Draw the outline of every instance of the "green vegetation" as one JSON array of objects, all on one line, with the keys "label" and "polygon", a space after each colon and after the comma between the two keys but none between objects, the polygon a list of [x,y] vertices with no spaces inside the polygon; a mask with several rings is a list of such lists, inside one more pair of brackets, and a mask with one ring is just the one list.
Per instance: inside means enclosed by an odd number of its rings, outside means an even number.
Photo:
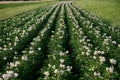
[{"label": "green vegetation", "polygon": [[43,3],[41,2],[34,2],[26,3],[28,2],[24,3],[26,2],[23,2],[19,3],[12,3],[0,4],[0,9],[7,8],[16,7],[20,6],[31,5],[36,4],[36,5],[40,3]]},{"label": "green vegetation", "polygon": [[52,3],[40,7],[23,13],[13,17],[3,20],[0,21],[0,80],[120,80],[120,29],[116,27],[110,26],[97,17],[88,13],[88,12],[83,9],[79,8],[74,4],[73,3],[68,1],[69,2],[61,2],[52,4]]},{"label": "green vegetation", "polygon": [[43,2],[39,2],[25,3],[18,3],[4,4],[0,4],[0,9],[1,7],[0,11],[1,15],[0,13],[0,20],[7,18],[9,18],[16,15],[27,11],[30,10],[40,7],[43,7],[49,4],[56,3],[54,1],[48,2],[50,1],[47,1]]},{"label": "green vegetation", "polygon": [[120,0],[82,0],[74,2],[80,7],[86,10],[92,14],[93,14],[103,19],[107,22],[108,22],[113,26],[120,26]]}]

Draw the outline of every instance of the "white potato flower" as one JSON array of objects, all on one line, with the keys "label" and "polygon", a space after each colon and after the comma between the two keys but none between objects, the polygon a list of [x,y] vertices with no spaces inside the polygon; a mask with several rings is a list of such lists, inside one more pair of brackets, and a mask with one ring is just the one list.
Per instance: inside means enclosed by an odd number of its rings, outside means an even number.
[{"label": "white potato flower", "polygon": [[59,73],[59,71],[60,70],[56,69],[55,68],[54,73],[58,74],[56,73]]},{"label": "white potato flower", "polygon": [[14,77],[18,77],[18,73],[14,73]]},{"label": "white potato flower", "polygon": [[66,54],[62,52],[59,53],[60,56],[64,56]]},{"label": "white potato flower", "polygon": [[44,74],[45,76],[49,76],[49,72],[47,71],[45,71]]},{"label": "white potato flower", "polygon": [[22,60],[28,60],[27,56],[25,55],[23,55],[22,58]]},{"label": "white potato flower", "polygon": [[9,64],[11,68],[15,66],[14,63],[10,62]]},{"label": "white potato flower", "polygon": [[93,56],[94,60],[96,59],[96,56]]},{"label": "white potato flower", "polygon": [[110,59],[110,63],[114,65],[118,62],[114,59]]},{"label": "white potato flower", "polygon": [[72,68],[72,66],[67,66],[67,71],[69,71],[70,72]]},{"label": "white potato flower", "polygon": [[65,68],[65,65],[61,64],[60,65],[61,68]]},{"label": "white potato flower", "polygon": [[11,75],[5,74],[2,75],[3,80],[8,80],[10,76]]},{"label": "white potato flower", "polygon": [[52,68],[55,69],[55,65],[53,65]]},{"label": "white potato flower", "polygon": [[102,75],[98,72],[99,73],[95,72],[94,71],[94,76],[99,77]]},{"label": "white potato flower", "polygon": [[118,47],[120,47],[120,44],[118,44]]},{"label": "white potato flower", "polygon": [[107,66],[106,70],[107,72],[112,73],[113,73],[114,69],[113,65],[112,67],[108,68]]},{"label": "white potato flower", "polygon": [[64,61],[64,59],[60,59],[60,62],[63,63]]},{"label": "white potato flower", "polygon": [[99,59],[100,57],[100,61],[101,63],[105,62],[106,58],[105,60],[105,57],[100,56]]},{"label": "white potato flower", "polygon": [[39,52],[41,49],[42,48],[38,48]]}]

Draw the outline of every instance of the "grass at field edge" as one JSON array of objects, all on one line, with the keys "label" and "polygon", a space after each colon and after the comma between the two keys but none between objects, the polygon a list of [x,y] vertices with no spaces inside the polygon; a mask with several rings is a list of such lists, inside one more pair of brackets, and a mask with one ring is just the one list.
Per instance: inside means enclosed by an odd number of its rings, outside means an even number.
[{"label": "grass at field edge", "polygon": [[120,13],[120,4],[119,6],[120,1],[118,0],[82,0],[80,1],[74,1],[75,4],[80,7],[84,9],[90,13],[97,16],[98,17],[108,24],[109,24],[116,27],[120,27],[120,15],[119,17]]},{"label": "grass at field edge", "polygon": [[[12,7],[8,7],[1,9],[0,10],[0,14],[1,12],[0,16],[0,20],[2,20],[13,17],[14,16],[21,14],[24,12],[35,9],[40,7],[44,7],[48,5],[56,3],[56,1],[43,1],[45,2],[34,3],[34,1],[32,5],[32,3],[25,3],[25,5],[21,5],[20,7],[20,5]],[[16,3],[17,4],[22,4],[20,3]],[[0,5],[1,5],[1,4],[0,3]],[[6,5],[7,5],[7,4],[6,3]],[[28,4],[30,5],[27,5]],[[15,3],[14,3],[14,4],[15,4]]]}]

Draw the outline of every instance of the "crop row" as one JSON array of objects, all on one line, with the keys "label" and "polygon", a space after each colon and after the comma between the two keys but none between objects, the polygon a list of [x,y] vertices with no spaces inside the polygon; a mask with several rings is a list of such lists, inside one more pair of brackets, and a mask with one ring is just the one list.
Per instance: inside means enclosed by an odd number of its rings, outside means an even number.
[{"label": "crop row", "polygon": [[[119,61],[120,55],[120,30],[114,27],[112,27],[104,23],[103,21],[96,17],[90,14],[84,10],[77,7],[72,3],[70,2],[62,2],[55,5],[51,5],[46,7],[43,9],[39,8],[12,18],[0,22],[1,25],[3,25],[3,34],[0,38],[1,43],[0,44],[0,79],[3,80],[118,80],[120,75],[120,59]],[[10,28],[6,27],[10,25]]]},{"label": "crop row", "polygon": [[33,10],[29,12],[25,13],[21,15],[19,15],[15,17],[14,17],[11,19],[10,20],[8,19],[4,21],[1,21],[1,26],[2,24],[1,29],[1,34],[2,34],[1,38],[3,42],[2,41],[0,46],[4,47],[9,45],[13,43],[12,42],[11,39],[12,41],[14,37],[15,39],[16,34],[17,35],[23,36],[27,29],[32,29],[30,28],[34,25],[33,24],[35,25],[39,23],[40,17],[42,17],[44,13],[48,11],[51,7],[49,8],[45,7],[47,8],[41,9],[42,8],[34,10]]},{"label": "crop row", "polygon": [[[92,80],[105,79],[114,79],[114,80],[119,78],[119,64],[120,66],[119,59],[119,54],[120,50],[119,45],[117,40],[114,41],[111,35],[108,34],[104,32],[102,32],[100,28],[102,26],[96,25],[98,26],[93,26],[94,24],[92,21],[85,17],[81,15],[81,14],[74,6],[70,5],[68,6],[70,7],[72,12],[68,12],[70,13],[74,13],[71,15],[75,16],[73,18],[76,25],[80,27],[80,31],[82,35],[79,34],[79,35],[81,38],[84,32],[84,36],[82,40],[78,42],[83,42],[81,43],[79,45],[80,51],[79,50],[79,49],[73,50],[76,52],[74,53],[81,52],[82,57],[79,54],[77,58],[81,60],[79,62],[78,64],[80,65],[79,70],[81,71],[81,75],[82,75],[80,79],[88,79]],[[74,45],[76,48],[77,44],[73,43],[71,44],[76,44]],[[82,43],[85,45],[81,45],[81,48],[80,45]],[[74,61],[76,62],[79,60]],[[117,36],[118,38],[120,37],[118,36]],[[78,67],[77,65],[76,69]],[[76,32],[78,31],[73,31]],[[81,64],[79,63],[82,62]],[[116,31],[118,31],[117,29]],[[82,48],[83,46],[83,50]],[[84,60],[85,58],[85,62]],[[83,67],[82,65],[83,63]],[[76,34],[77,36],[77,33]],[[85,43],[86,42],[88,43]],[[87,57],[84,57],[85,56]]]},{"label": "crop row", "polygon": [[38,33],[44,26],[43,26],[45,22],[46,24],[47,18],[52,14],[50,13],[54,11],[54,6],[48,13],[46,10],[46,14],[41,16],[41,18],[36,19],[38,20],[40,21],[38,21],[30,26],[31,27],[21,29],[21,32],[20,29],[18,31],[14,31],[12,32],[16,34],[13,35],[13,34],[10,35],[14,37],[10,39],[13,41],[10,41],[8,46],[6,45],[7,46],[4,45],[1,49],[1,55],[0,53],[1,58],[0,59],[4,62],[0,62],[2,68],[2,65],[6,64],[6,62],[11,62],[13,58],[13,55],[14,57],[16,53],[16,56],[20,55],[23,49],[24,50],[27,46],[27,44],[28,46],[31,41],[33,37],[34,38]]},{"label": "crop row", "polygon": [[[35,69],[39,69],[37,68],[41,66],[40,65],[42,62],[41,59],[42,61],[44,57],[43,50],[45,49],[43,48],[46,42],[45,42],[47,38],[48,38],[50,33],[53,28],[52,25],[55,23],[51,21],[55,21],[55,18],[58,12],[60,5],[59,6],[57,5],[58,6],[55,11],[54,10],[55,8],[56,6],[52,8],[47,14],[43,15],[44,17],[45,15],[45,18],[41,18],[42,20],[41,22],[41,25],[44,25],[40,27],[44,27],[40,30],[41,29],[37,29],[35,30],[39,30],[39,31],[36,37],[34,38],[33,39],[33,40],[27,48],[24,48],[26,49],[20,52],[22,53],[19,53],[24,55],[18,56],[19,55],[18,53],[14,54],[11,55],[12,59],[13,60],[8,60],[8,58],[10,54],[9,52],[8,55],[5,56],[4,54],[4,57],[8,57],[5,60],[5,62],[7,62],[7,64],[5,68],[4,69],[2,76],[5,79],[13,79],[14,77],[14,80],[17,76],[17,74],[19,74],[18,78],[21,80],[22,79],[26,80],[27,79],[36,79],[34,78],[38,75],[37,74],[31,75],[37,70]],[[42,22],[43,21],[47,19],[48,17],[49,16],[51,17],[46,21],[48,22]],[[51,13],[54,11],[53,16],[52,14],[51,16]],[[34,33],[34,29],[30,29],[33,31]],[[33,38],[29,37],[27,38],[31,39]],[[31,35],[31,33],[28,34]],[[3,65],[2,62],[1,65]],[[11,74],[9,73],[12,72]],[[27,77],[30,76],[32,77]],[[6,61],[7,59],[8,61]],[[40,61],[41,61],[41,62],[40,64]]]},{"label": "crop row", "polygon": [[65,24],[64,18],[65,18],[64,14],[65,12],[64,8],[64,4],[63,4],[60,11],[59,16],[56,23],[56,27],[55,32],[54,30],[52,37],[51,35],[50,41],[48,45],[48,48],[49,52],[47,60],[45,60],[45,65],[44,65],[42,69],[41,67],[40,74],[44,76],[40,76],[38,80],[58,80],[69,79],[69,76],[71,72],[72,66],[70,66],[69,58],[68,53],[69,55],[69,51],[66,50],[66,46],[65,46],[67,38],[66,33],[67,29],[66,31],[67,28]]}]

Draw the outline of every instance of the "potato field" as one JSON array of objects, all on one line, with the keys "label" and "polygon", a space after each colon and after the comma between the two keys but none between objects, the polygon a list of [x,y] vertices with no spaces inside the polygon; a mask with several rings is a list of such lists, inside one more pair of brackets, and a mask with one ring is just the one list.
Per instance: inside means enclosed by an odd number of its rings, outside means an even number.
[{"label": "potato field", "polygon": [[72,2],[67,1],[65,2],[60,2],[56,4],[50,4],[44,7],[35,9],[22,13],[11,18],[6,19],[0,21],[0,80],[120,80],[120,29],[116,27],[113,27],[108,24],[107,24],[97,17],[84,10],[83,9],[78,7]]}]

